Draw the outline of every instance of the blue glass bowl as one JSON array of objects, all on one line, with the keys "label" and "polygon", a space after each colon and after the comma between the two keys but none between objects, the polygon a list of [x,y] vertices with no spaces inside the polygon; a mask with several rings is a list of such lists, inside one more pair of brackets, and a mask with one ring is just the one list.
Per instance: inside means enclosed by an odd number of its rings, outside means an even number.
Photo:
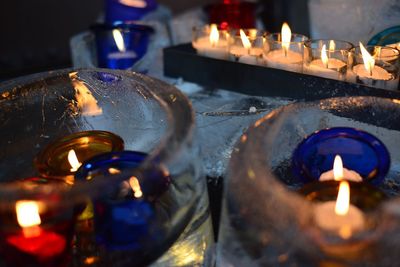
[{"label": "blue glass bowl", "polygon": [[[142,58],[147,52],[150,40],[150,36],[154,33],[154,29],[151,27],[146,25],[131,23],[117,23],[113,24],[96,24],[89,27],[95,36],[98,67],[113,69],[129,69]],[[118,30],[121,34],[123,40],[124,48],[122,51],[117,45],[113,33],[114,30]]]},{"label": "blue glass bowl", "polygon": [[342,158],[344,167],[350,170],[357,172],[363,179],[375,185],[379,185],[384,179],[390,167],[390,156],[388,150],[382,142],[374,136],[364,131],[346,127],[336,127],[322,130],[312,134],[302,141],[294,151],[292,159],[292,167],[294,175],[300,180],[304,182],[310,182],[318,180],[322,173],[332,170],[335,156],[339,154]]},{"label": "blue glass bowl", "polygon": [[124,0],[125,1],[119,0],[105,0],[105,21],[108,23],[113,23],[119,21],[125,22],[128,21],[140,20],[147,14],[154,10],[159,6],[156,0],[144,0],[140,1]]},{"label": "blue glass bowl", "polygon": [[[160,168],[156,166],[148,171],[142,172],[142,176],[135,176],[133,172],[124,182],[114,188],[110,189],[100,198],[94,200],[94,215],[96,238],[97,242],[110,250],[133,249],[139,249],[142,242],[150,237],[157,238],[162,235],[159,226],[153,224],[157,215],[157,211],[154,205],[160,195],[166,191],[170,183],[170,178],[167,173]],[[144,153],[131,151],[122,151],[103,154],[95,157],[84,163],[76,173],[76,179],[90,181],[102,177],[106,177],[119,171],[124,171],[133,170],[141,164],[148,155]],[[131,179],[135,179],[135,185],[131,186]],[[137,196],[138,190],[133,186],[138,186],[140,192]]]}]

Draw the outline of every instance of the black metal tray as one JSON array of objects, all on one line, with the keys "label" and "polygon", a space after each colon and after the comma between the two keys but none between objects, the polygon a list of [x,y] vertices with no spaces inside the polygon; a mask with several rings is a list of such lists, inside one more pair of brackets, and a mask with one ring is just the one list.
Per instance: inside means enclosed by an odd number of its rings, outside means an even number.
[{"label": "black metal tray", "polygon": [[393,98],[400,98],[400,91],[394,91],[374,88],[358,84],[340,81],[282,70],[210,58],[198,55],[190,43],[164,48],[164,74],[169,77],[176,78],[182,78],[187,81],[197,83],[206,87],[219,88],[246,94],[260,96],[286,97],[294,99],[305,100],[317,100],[331,97],[348,96],[375,96]]}]

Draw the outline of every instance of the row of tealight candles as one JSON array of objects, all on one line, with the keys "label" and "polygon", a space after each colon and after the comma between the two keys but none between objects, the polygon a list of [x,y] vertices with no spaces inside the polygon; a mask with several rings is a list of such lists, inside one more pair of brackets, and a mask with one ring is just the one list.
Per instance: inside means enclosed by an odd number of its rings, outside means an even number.
[{"label": "row of tealight candles", "polygon": [[397,90],[399,83],[400,57],[399,44],[391,46],[365,46],[360,42],[358,47],[349,42],[336,40],[313,40],[301,34],[293,34],[288,24],[284,22],[281,33],[265,33],[255,29],[233,31],[219,30],[216,25],[208,25],[202,28],[194,28],[192,44],[199,55],[220,59],[236,61],[242,63],[263,66],[327,78],[363,84],[369,86],[393,90]]}]

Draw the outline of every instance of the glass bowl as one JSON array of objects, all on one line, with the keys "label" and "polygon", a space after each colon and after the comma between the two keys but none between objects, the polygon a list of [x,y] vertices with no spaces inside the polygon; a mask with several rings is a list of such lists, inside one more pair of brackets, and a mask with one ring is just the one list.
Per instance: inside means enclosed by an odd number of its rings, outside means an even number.
[{"label": "glass bowl", "polygon": [[[396,261],[400,242],[395,233],[399,231],[400,183],[400,153],[396,146],[400,140],[400,100],[371,97],[331,98],[314,102],[292,104],[273,111],[255,123],[238,141],[230,162],[225,187],[217,263],[224,266],[326,266],[388,266]],[[378,188],[368,183],[353,192],[352,204],[366,203],[374,209],[363,209],[367,227],[347,239],[328,234],[317,226],[314,216],[314,208],[318,204],[309,199],[324,199],[313,192],[321,189],[333,192],[328,182],[307,189],[307,198],[298,191],[310,184],[296,178],[292,169],[292,154],[304,139],[319,130],[334,127],[351,127],[373,134],[387,147],[391,158],[391,163],[388,173]],[[331,185],[338,186],[337,182],[331,181]]]},{"label": "glass bowl", "polygon": [[[72,70],[66,69],[19,78],[1,84],[0,116],[2,137],[0,141],[1,147],[0,199],[1,203],[0,212],[2,220],[1,232],[3,236],[10,232],[21,231],[14,219],[10,221],[7,217],[15,217],[17,202],[21,200],[33,201],[40,207],[29,211],[38,213],[42,220],[34,225],[54,232],[53,228],[60,222],[66,221],[59,233],[68,233],[63,252],[66,256],[62,258],[68,264],[70,258],[77,266],[143,266],[158,259],[154,266],[161,264],[179,266],[200,264],[204,258],[212,237],[205,180],[201,175],[197,147],[193,140],[194,132],[194,117],[191,105],[186,97],[174,87],[157,80],[131,72],[96,69],[84,69]],[[33,159],[55,140],[75,133],[92,130],[111,132],[121,137],[127,150],[145,153],[147,157],[134,166],[131,165],[112,175],[100,175],[90,181],[75,179],[73,185],[67,185],[47,176],[44,182],[40,178],[28,183],[20,179],[38,176]],[[152,230],[158,233],[157,238],[148,239],[142,238],[139,246],[110,249],[97,242],[97,230],[94,223],[92,200],[107,198],[111,192],[118,192],[127,179],[133,176],[144,178],[156,166],[162,166],[170,178],[167,188],[159,193],[158,197],[148,201],[146,207],[153,211],[153,216],[143,218],[145,224],[151,224]],[[55,266],[54,262],[62,266],[60,259],[44,261],[39,257],[37,262],[33,261],[32,266]],[[2,257],[9,263],[20,253],[11,254],[1,246]],[[125,231],[126,236],[135,234],[134,229]],[[71,232],[71,223],[76,223],[75,232]],[[125,218],[132,216],[125,210]],[[73,236],[75,242],[69,247]]]}]

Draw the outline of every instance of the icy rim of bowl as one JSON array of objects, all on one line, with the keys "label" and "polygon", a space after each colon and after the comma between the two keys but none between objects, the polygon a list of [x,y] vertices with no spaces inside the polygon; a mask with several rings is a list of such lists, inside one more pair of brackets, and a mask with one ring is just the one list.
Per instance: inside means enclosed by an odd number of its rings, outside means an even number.
[{"label": "icy rim of bowl", "polygon": [[[258,247],[257,252],[264,249],[276,241],[276,245],[280,248],[288,249],[316,251],[316,244],[311,244],[304,227],[316,227],[309,224],[312,219],[312,204],[297,192],[292,190],[280,180],[274,172],[271,164],[278,155],[272,151],[273,145],[278,136],[285,134],[281,130],[291,114],[303,114],[307,108],[313,109],[362,123],[372,123],[368,120],[377,115],[370,111],[374,108],[380,107],[382,113],[388,115],[380,120],[374,121],[374,126],[381,127],[400,133],[400,125],[395,123],[400,121],[400,99],[395,99],[372,97],[340,97],[311,102],[301,102],[288,105],[277,109],[255,122],[240,139],[236,145],[229,164],[227,179],[225,181],[222,224],[228,229],[236,229],[226,235],[223,230],[220,240],[223,252],[226,245],[228,250],[233,238],[237,238],[243,249]],[[385,202],[373,212],[367,214],[368,218],[380,223],[374,228],[363,232],[354,238],[364,240],[372,239],[379,244],[381,250],[383,251],[396,243],[400,248],[400,241],[393,240],[393,233],[399,230],[398,224],[393,224],[400,219],[400,197],[395,197]],[[383,237],[389,238],[395,243],[386,244]],[[256,260],[260,255],[248,254]],[[288,142],[293,142],[289,135]],[[279,150],[284,145],[277,145]],[[393,158],[394,163],[400,159]],[[303,133],[305,137],[311,133]],[[287,153],[292,155],[292,150]],[[293,122],[293,128],[297,130]]]},{"label": "icy rim of bowl", "polygon": [[148,154],[148,156],[140,166],[134,170],[126,169],[118,175],[114,175],[112,179],[99,179],[90,183],[86,183],[78,181],[74,187],[66,189],[62,186],[44,185],[34,188],[22,188],[20,184],[8,183],[1,184],[0,189],[0,195],[2,199],[7,199],[11,202],[23,198],[27,199],[32,198],[40,194],[42,200],[50,198],[56,193],[63,199],[77,199],[82,200],[82,197],[87,197],[88,192],[98,194],[102,187],[122,181],[127,177],[151,167],[156,162],[161,164],[171,162],[187,147],[191,146],[194,133],[194,112],[191,104],[186,96],[173,86],[159,80],[137,73],[129,71],[104,69],[95,68],[91,69],[65,69],[39,73],[21,77],[0,83],[0,101],[11,101],[15,99],[17,95],[22,93],[36,83],[41,83],[45,87],[47,82],[54,81],[61,78],[68,79],[71,73],[84,73],[84,72],[96,74],[104,82],[113,82],[118,80],[122,77],[136,81],[145,89],[147,93],[157,101],[166,113],[168,121],[167,126],[166,133],[161,139],[157,146]]}]

